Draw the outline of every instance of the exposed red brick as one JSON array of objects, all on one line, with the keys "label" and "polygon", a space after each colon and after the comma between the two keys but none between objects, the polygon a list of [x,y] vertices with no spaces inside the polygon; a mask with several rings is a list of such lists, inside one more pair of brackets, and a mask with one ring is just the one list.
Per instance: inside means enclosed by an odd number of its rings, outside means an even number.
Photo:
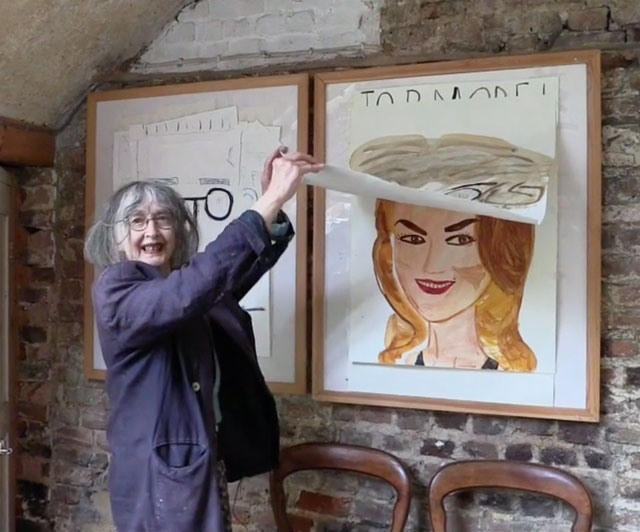
[{"label": "exposed red brick", "polygon": [[293,514],[288,516],[289,517],[289,521],[294,531],[295,532],[310,532],[315,522],[310,518],[298,515]]},{"label": "exposed red brick", "polygon": [[630,256],[611,255],[603,257],[603,278],[626,277],[635,277],[640,271],[640,257]]},{"label": "exposed red brick", "polygon": [[583,423],[576,423],[568,422],[560,425],[559,430],[559,435],[561,439],[572,444],[591,445],[596,444],[599,439],[602,431],[598,425]]},{"label": "exposed red brick", "polygon": [[445,441],[433,438],[426,438],[420,448],[420,454],[424,455],[442,457],[451,457],[456,446],[454,442],[446,439]]},{"label": "exposed red brick", "polygon": [[18,397],[20,401],[34,405],[47,406],[51,404],[52,400],[52,381],[36,382],[28,382],[20,381],[18,387]]},{"label": "exposed red brick", "polygon": [[356,418],[362,421],[366,421],[372,423],[378,423],[387,424],[391,423],[392,419],[392,411],[387,408],[377,408],[372,407],[368,408],[360,408],[357,414]]},{"label": "exposed red brick", "polygon": [[640,307],[640,286],[632,285],[618,285],[610,288],[609,292],[611,295],[613,301],[618,304],[625,305],[631,305]]},{"label": "exposed red brick", "polygon": [[28,236],[26,252],[26,263],[31,266],[42,267],[49,267],[53,266],[53,259],[55,246],[54,243],[54,237],[52,232],[43,230],[44,231],[38,231]]},{"label": "exposed red brick", "polygon": [[313,512],[324,515],[328,515],[342,517],[348,515],[352,499],[335,497],[303,490],[300,494],[295,506],[297,508]]},{"label": "exposed red brick", "polygon": [[532,448],[530,444],[515,444],[507,446],[505,453],[505,457],[507,460],[528,461],[532,459]]},{"label": "exposed red brick", "polygon": [[81,413],[81,425],[85,428],[92,429],[105,430],[106,428],[109,413],[100,408],[95,408],[93,409],[84,409]]},{"label": "exposed red brick", "polygon": [[611,2],[611,19],[622,26],[626,26],[634,24],[640,24],[640,9],[638,9],[638,4],[633,0],[626,0],[628,1]]},{"label": "exposed red brick", "polygon": [[473,431],[475,434],[496,435],[503,433],[506,427],[506,420],[501,418],[492,418],[480,416],[473,419]]},{"label": "exposed red brick", "polygon": [[55,437],[62,443],[63,440],[67,440],[71,442],[83,444],[90,446],[93,442],[93,431],[84,428],[64,427],[55,431]]},{"label": "exposed red brick", "polygon": [[619,357],[631,357],[638,354],[638,342],[631,340],[612,340],[605,343],[605,349],[603,354],[604,356]]},{"label": "exposed red brick", "polygon": [[25,454],[21,454],[18,461],[18,477],[22,480],[46,484],[49,484],[49,460],[44,458],[31,456]]},{"label": "exposed red brick", "polygon": [[21,343],[19,346],[19,356],[21,360],[27,359],[28,360],[46,360],[50,359],[51,355],[51,348],[49,344],[29,344]]},{"label": "exposed red brick", "polygon": [[570,12],[568,18],[568,26],[570,30],[582,31],[603,30],[607,28],[608,20],[608,8],[604,7]]},{"label": "exposed red brick", "polygon": [[23,306],[20,311],[18,317],[20,324],[27,325],[34,327],[46,328],[51,319],[51,306],[49,302],[44,301],[42,302]]},{"label": "exposed red brick", "polygon": [[573,466],[577,465],[577,460],[575,450],[559,447],[542,448],[541,455],[541,460],[544,464],[553,465],[568,465]]},{"label": "exposed red brick", "polygon": [[70,465],[66,463],[55,464],[53,471],[56,479],[59,482],[73,486],[83,487],[87,487],[91,486],[94,480],[95,474],[92,470],[79,466]]},{"label": "exposed red brick", "polygon": [[640,312],[633,310],[616,309],[616,310],[604,316],[605,326],[610,329],[617,329],[636,328],[640,329]]},{"label": "exposed red brick", "polygon": [[630,386],[637,388],[640,384],[640,367],[626,367],[625,370],[626,376],[625,383]]},{"label": "exposed red brick", "polygon": [[434,420],[438,427],[449,429],[464,430],[469,416],[465,414],[450,413],[444,412],[434,412],[433,416]]},{"label": "exposed red brick", "polygon": [[59,297],[64,300],[82,300],[83,296],[83,285],[84,283],[78,280],[67,280],[65,279],[60,285]]},{"label": "exposed red brick", "polygon": [[521,495],[521,507],[523,512],[526,516],[537,517],[553,517],[557,514],[561,504],[558,500],[545,496],[529,494]]},{"label": "exposed red brick", "polygon": [[495,445],[491,443],[480,442],[474,441],[469,442],[465,442],[462,447],[465,452],[472,458],[491,459],[497,459],[499,454]]},{"label": "exposed red brick", "polygon": [[619,68],[626,68],[632,66],[637,60],[635,53],[632,49],[627,50],[605,50],[602,54],[602,67],[603,71]]},{"label": "exposed red brick", "polygon": [[23,211],[42,211],[51,210],[54,208],[55,194],[55,190],[54,186],[48,185],[42,185],[35,187],[27,187],[23,188],[24,194],[24,198],[19,208]]},{"label": "exposed red brick", "polygon": [[611,454],[597,451],[593,450],[585,450],[584,454],[585,460],[588,466],[594,469],[608,469],[611,467],[612,459],[613,458]]},{"label": "exposed red brick", "polygon": [[17,411],[18,415],[23,417],[27,419],[34,420],[42,422],[48,422],[48,407],[45,405],[39,405],[28,402],[18,401],[17,406]]},{"label": "exposed red brick", "polygon": [[76,505],[80,501],[81,491],[77,488],[69,486],[58,485],[53,487],[51,491],[51,501],[54,503],[60,503],[66,505]]},{"label": "exposed red brick", "polygon": [[21,341],[31,343],[41,343],[47,341],[47,332],[44,328],[40,327],[35,327],[25,326],[20,328],[19,333]]}]

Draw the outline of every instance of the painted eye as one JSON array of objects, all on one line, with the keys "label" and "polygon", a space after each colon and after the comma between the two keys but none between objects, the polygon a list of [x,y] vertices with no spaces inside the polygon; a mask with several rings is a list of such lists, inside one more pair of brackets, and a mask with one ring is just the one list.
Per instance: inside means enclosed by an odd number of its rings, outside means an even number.
[{"label": "painted eye", "polygon": [[422,244],[426,242],[425,238],[419,235],[415,234],[405,234],[407,235],[403,235],[399,236],[399,240],[405,243],[407,243],[411,245],[418,245]]},{"label": "painted eye", "polygon": [[469,245],[474,242],[475,242],[475,238],[470,235],[462,233],[462,234],[454,235],[446,239],[447,244],[455,246],[464,246]]}]

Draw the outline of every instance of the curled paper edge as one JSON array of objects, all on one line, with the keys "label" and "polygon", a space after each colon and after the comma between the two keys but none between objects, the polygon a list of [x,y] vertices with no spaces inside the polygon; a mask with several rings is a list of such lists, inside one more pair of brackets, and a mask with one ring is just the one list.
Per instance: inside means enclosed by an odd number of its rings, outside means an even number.
[{"label": "curled paper edge", "polygon": [[448,196],[441,191],[426,190],[403,186],[393,182],[389,182],[372,175],[332,165],[325,165],[324,169],[316,173],[305,174],[303,179],[306,184],[361,196],[372,197],[405,203],[474,214],[539,225],[545,217],[547,202],[547,187],[542,198],[532,206],[518,208],[501,206],[462,198]]}]

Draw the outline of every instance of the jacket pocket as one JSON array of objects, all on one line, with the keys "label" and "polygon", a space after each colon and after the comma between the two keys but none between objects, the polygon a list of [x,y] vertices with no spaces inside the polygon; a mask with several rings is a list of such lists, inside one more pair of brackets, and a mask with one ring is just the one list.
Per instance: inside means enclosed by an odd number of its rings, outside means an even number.
[{"label": "jacket pocket", "polygon": [[165,443],[156,445],[153,449],[154,458],[159,461],[160,465],[169,470],[183,469],[194,467],[208,455],[208,448],[198,443],[188,442],[179,442],[175,443]]},{"label": "jacket pocket", "polygon": [[210,491],[211,475],[211,455],[208,447],[199,443],[189,442],[170,442],[156,445],[152,451],[152,481],[154,485],[154,513],[159,524],[172,530],[178,531],[195,530],[194,525],[198,520],[202,508],[206,506]]}]

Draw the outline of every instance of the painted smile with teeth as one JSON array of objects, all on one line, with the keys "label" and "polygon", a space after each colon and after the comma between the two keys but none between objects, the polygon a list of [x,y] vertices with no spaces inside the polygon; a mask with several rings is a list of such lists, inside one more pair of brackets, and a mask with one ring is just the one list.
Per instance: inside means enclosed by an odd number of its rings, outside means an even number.
[{"label": "painted smile with teeth", "polygon": [[416,283],[421,290],[426,293],[435,295],[442,294],[449,290],[456,282],[452,280],[440,281],[428,279],[415,279]]}]

